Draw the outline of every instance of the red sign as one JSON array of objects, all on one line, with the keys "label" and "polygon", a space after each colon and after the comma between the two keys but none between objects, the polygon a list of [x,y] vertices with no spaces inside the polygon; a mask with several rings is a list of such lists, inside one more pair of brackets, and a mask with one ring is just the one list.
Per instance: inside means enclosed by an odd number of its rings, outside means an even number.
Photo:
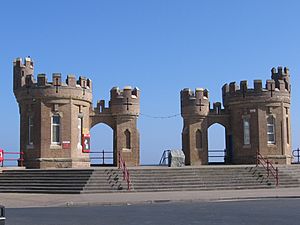
[{"label": "red sign", "polygon": [[71,142],[69,141],[63,141],[62,144],[62,148],[65,149],[70,149],[71,147]]},{"label": "red sign", "polygon": [[0,162],[3,162],[4,158],[4,150],[2,149],[0,149]]},{"label": "red sign", "polygon": [[82,137],[82,152],[85,153],[89,153],[90,151],[90,134],[83,134]]}]

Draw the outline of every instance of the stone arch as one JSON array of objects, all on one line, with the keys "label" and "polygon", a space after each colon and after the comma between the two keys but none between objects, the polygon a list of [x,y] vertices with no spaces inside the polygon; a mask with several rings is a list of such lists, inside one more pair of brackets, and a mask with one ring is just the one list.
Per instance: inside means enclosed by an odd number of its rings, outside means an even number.
[{"label": "stone arch", "polygon": [[91,148],[90,155],[91,166],[96,166],[105,165],[109,166],[111,165],[115,165],[115,158],[116,156],[114,152],[115,147],[114,138],[114,129],[106,123],[102,122],[100,124],[100,122],[96,124],[90,130],[90,143]]},{"label": "stone arch", "polygon": [[[207,149],[208,160],[208,164],[217,164],[222,163],[220,164],[226,163],[226,127],[222,124],[216,122],[216,123],[211,124],[207,129],[207,143],[208,148]],[[213,133],[214,137],[211,137]],[[216,138],[217,136],[217,140],[215,140]]]},{"label": "stone arch", "polygon": [[229,120],[229,116],[225,115],[221,116],[208,116],[207,127],[207,129],[213,125],[217,123],[218,124],[222,125],[227,130],[231,129],[230,128]]},{"label": "stone arch", "polygon": [[112,129],[114,130],[115,126],[115,122],[113,118],[112,117],[98,116],[91,116],[90,119],[90,129],[97,125],[98,124],[102,123],[108,126]]}]

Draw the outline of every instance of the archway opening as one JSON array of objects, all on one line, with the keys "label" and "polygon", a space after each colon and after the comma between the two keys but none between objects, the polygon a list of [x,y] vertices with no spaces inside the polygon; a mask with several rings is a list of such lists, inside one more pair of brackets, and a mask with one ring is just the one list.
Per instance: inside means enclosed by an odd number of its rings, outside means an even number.
[{"label": "archway opening", "polygon": [[90,130],[91,138],[91,153],[90,151],[91,166],[110,166],[114,164],[113,142],[113,129],[111,129],[108,125],[101,123],[96,125]]},{"label": "archway opening", "polygon": [[226,140],[225,127],[217,123],[209,127],[208,132],[208,163],[211,164],[223,164],[225,163],[226,149]]}]

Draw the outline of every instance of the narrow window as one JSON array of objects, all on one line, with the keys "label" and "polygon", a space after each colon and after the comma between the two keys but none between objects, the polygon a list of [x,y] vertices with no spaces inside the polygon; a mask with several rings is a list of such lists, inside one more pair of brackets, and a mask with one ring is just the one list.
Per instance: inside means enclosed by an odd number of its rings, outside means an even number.
[{"label": "narrow window", "polygon": [[131,135],[129,130],[128,129],[123,133],[125,134],[126,142],[126,149],[131,149]]},{"label": "narrow window", "polygon": [[203,145],[202,147],[202,132],[198,129],[196,132],[196,148],[198,149],[202,149]]},{"label": "narrow window", "polygon": [[286,128],[287,140],[287,144],[290,144],[290,140],[289,127],[289,119],[287,115],[286,118]]},{"label": "narrow window", "polygon": [[250,125],[249,118],[244,118],[243,121],[243,125],[244,141],[244,145],[249,145],[250,143]]},{"label": "narrow window", "polygon": [[267,121],[267,130],[268,144],[274,144],[275,142],[275,120],[273,116],[271,115],[272,116],[268,116]]},{"label": "narrow window", "polygon": [[52,144],[60,144],[60,116],[58,115],[53,115],[52,118]]},{"label": "narrow window", "polygon": [[83,119],[79,117],[78,118],[78,148],[82,149],[82,140],[83,126],[82,127],[83,123]]},{"label": "narrow window", "polygon": [[33,116],[29,116],[28,119],[28,144],[31,145],[33,144],[33,130],[34,126],[33,121]]}]

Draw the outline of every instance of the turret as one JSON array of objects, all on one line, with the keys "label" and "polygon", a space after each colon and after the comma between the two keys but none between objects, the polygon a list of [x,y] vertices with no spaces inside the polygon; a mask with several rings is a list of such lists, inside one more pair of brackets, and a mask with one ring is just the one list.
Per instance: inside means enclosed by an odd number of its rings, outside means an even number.
[{"label": "turret", "polygon": [[290,76],[289,69],[286,67],[282,68],[280,65],[278,68],[277,66],[277,71],[275,67],[273,67],[271,71],[272,75],[271,79],[275,80],[276,86],[276,88],[279,88],[280,84],[280,80],[284,81],[285,87],[289,92],[291,87],[290,82]]},{"label": "turret", "polygon": [[140,90],[137,88],[132,89],[132,87],[128,86],[123,88],[125,89],[120,89],[117,87],[112,88],[110,92],[111,93],[110,100],[110,106],[112,115],[127,115],[138,116],[140,111]]},{"label": "turret", "polygon": [[206,89],[200,88],[196,88],[194,92],[190,88],[186,88],[181,91],[181,113],[183,117],[190,116],[204,116],[208,115],[209,111],[209,101],[208,90]]},{"label": "turret", "polygon": [[14,60],[13,65],[13,80],[14,78],[13,85],[13,89],[14,91],[26,85],[26,78],[28,84],[34,82],[33,78],[34,68],[34,64],[31,58],[30,57],[26,57],[24,61],[24,64],[22,58],[18,58]]}]

